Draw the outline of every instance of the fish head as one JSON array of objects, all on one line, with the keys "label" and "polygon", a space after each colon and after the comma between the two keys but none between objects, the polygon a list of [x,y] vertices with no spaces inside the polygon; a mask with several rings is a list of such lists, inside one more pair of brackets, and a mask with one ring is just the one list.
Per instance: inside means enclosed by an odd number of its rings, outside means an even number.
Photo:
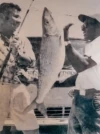
[{"label": "fish head", "polygon": [[52,35],[50,36],[55,35],[59,35],[59,33],[54,20],[50,11],[45,7],[43,12],[42,21],[43,35],[46,36]]}]

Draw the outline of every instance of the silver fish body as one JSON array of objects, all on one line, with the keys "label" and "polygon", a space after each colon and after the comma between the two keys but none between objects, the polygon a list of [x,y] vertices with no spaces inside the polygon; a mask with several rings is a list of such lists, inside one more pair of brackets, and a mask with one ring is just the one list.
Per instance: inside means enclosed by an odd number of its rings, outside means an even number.
[{"label": "silver fish body", "polygon": [[37,101],[38,103],[42,103],[48,92],[49,92],[53,85],[56,81],[61,70],[63,66],[65,58],[65,47],[61,42],[61,37],[57,29],[56,25],[52,16],[51,15],[50,11],[46,8],[45,7],[43,14],[43,19],[42,17],[43,24],[42,22],[43,30],[43,35],[40,50],[40,61],[39,78],[39,85]]}]

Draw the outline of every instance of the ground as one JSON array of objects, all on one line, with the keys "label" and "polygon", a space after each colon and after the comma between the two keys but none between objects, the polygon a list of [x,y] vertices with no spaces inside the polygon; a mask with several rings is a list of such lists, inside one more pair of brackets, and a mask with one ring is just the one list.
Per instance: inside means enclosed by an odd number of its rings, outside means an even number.
[{"label": "ground", "polygon": [[[40,134],[67,134],[67,126],[41,126],[40,129]],[[4,127],[4,132],[3,130],[2,134],[11,134],[10,129],[10,127]],[[16,132],[16,134],[22,134],[22,132]]]}]

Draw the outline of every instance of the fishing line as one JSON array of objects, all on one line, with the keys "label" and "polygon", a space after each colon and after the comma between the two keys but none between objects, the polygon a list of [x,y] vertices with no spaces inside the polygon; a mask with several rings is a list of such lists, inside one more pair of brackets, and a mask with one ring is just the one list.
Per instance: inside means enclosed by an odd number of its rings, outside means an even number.
[{"label": "fishing line", "polygon": [[[66,16],[71,17],[78,17],[70,14],[69,14],[58,12],[50,12],[52,13],[60,15],[60,14],[65,16],[68,17]],[[34,7],[31,9],[37,12],[41,12],[43,11],[37,8],[38,7]]]}]

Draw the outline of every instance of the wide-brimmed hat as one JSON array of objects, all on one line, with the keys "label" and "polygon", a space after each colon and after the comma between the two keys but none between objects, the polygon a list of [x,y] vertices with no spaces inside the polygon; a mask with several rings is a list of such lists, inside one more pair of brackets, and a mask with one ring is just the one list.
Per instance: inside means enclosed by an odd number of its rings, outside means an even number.
[{"label": "wide-brimmed hat", "polygon": [[83,22],[87,19],[90,18],[95,20],[100,23],[100,14],[88,15],[80,14],[78,17],[81,22]]}]

